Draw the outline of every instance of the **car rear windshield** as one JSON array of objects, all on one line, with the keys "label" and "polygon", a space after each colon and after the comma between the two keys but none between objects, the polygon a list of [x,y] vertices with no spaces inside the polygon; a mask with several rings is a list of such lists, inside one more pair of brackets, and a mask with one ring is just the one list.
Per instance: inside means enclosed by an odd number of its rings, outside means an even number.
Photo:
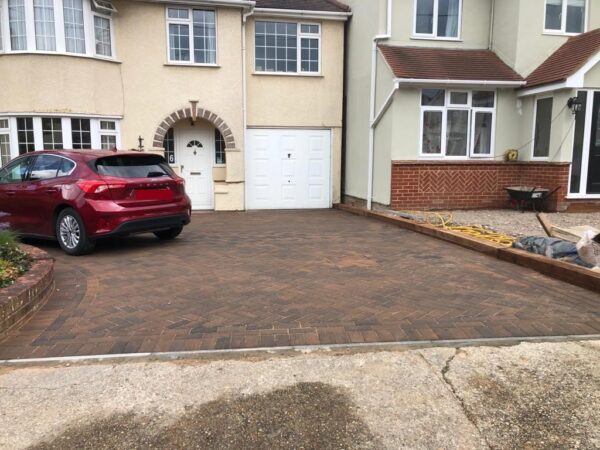
[{"label": "car rear windshield", "polygon": [[162,156],[154,155],[146,155],[142,156],[130,155],[123,155],[121,156],[114,156],[99,158],[93,162],[93,167],[98,174],[108,176],[124,178],[143,178],[169,176],[173,175],[173,172]]}]

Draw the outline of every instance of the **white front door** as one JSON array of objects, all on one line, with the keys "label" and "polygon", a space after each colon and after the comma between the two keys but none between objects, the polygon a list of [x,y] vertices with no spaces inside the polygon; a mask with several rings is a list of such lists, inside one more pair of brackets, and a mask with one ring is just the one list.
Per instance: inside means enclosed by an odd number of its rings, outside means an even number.
[{"label": "white front door", "polygon": [[311,129],[249,129],[247,133],[246,154],[246,189],[247,209],[284,209],[327,208],[331,207],[331,130]]},{"label": "white front door", "polygon": [[197,124],[193,126],[175,129],[176,151],[176,160],[180,168],[180,174],[186,181],[186,191],[192,202],[192,210],[209,210],[214,209],[214,186],[212,173],[215,157],[215,150],[214,129],[204,124]]}]

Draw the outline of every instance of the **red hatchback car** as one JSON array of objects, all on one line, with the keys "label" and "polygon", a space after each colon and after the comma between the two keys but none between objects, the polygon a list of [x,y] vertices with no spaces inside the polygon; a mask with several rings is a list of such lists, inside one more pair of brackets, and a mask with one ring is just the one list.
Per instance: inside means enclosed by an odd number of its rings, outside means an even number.
[{"label": "red hatchback car", "polygon": [[72,255],[81,255],[92,251],[96,240],[116,236],[123,236],[135,233],[152,232],[161,240],[173,239],[180,234],[184,226],[190,223],[191,213],[191,203],[185,192],[184,180],[174,173],[163,157],[147,153],[99,151],[60,151],[36,151],[19,157],[0,169],[0,221],[19,234],[33,237],[56,238],[64,251]]}]

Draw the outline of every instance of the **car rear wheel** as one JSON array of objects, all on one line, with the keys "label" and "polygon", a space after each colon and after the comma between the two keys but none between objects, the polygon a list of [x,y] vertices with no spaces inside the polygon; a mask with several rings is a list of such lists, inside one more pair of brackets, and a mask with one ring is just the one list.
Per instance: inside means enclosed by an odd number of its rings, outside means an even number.
[{"label": "car rear wheel", "polygon": [[161,240],[170,240],[174,239],[182,233],[183,227],[176,227],[165,230],[161,230],[161,231],[154,232],[155,236]]},{"label": "car rear wheel", "polygon": [[77,256],[90,253],[95,248],[95,242],[89,239],[82,220],[78,213],[70,207],[60,212],[57,219],[56,226],[56,236],[60,246],[69,255]]}]

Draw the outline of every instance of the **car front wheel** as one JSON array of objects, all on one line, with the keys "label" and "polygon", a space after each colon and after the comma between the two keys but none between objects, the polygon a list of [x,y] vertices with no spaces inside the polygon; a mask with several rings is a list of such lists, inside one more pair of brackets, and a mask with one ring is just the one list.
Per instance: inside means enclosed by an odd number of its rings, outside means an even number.
[{"label": "car front wheel", "polygon": [[56,236],[60,246],[69,255],[77,256],[90,253],[95,248],[95,242],[89,239],[83,222],[81,218],[77,212],[71,208],[67,208],[59,213],[56,223]]},{"label": "car front wheel", "polygon": [[183,227],[175,227],[165,230],[163,230],[155,232],[155,236],[161,240],[170,240],[174,239],[182,233]]}]

